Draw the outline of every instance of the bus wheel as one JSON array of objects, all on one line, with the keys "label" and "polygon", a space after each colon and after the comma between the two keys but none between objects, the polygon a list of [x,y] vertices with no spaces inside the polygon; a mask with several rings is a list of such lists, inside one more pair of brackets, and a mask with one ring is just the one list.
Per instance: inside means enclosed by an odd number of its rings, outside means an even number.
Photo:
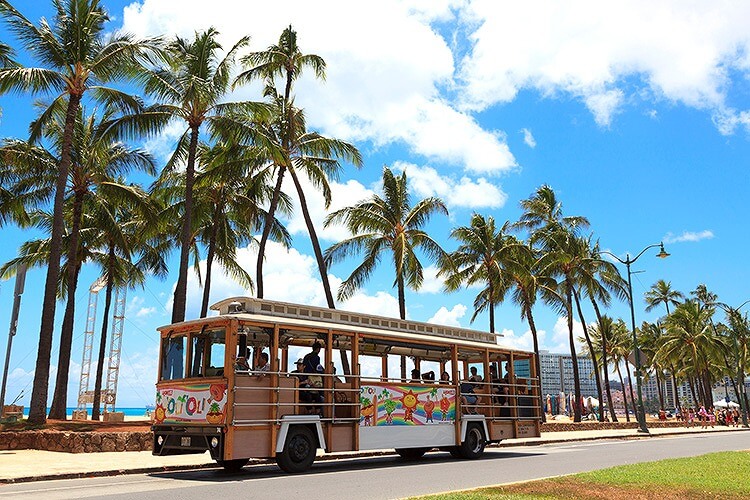
[{"label": "bus wheel", "polygon": [[406,448],[404,449],[395,449],[396,453],[404,460],[415,460],[421,458],[430,448]]},{"label": "bus wheel", "polygon": [[221,460],[217,460],[217,464],[224,468],[225,471],[230,472],[237,472],[245,466],[249,461],[248,457],[244,459]]},{"label": "bus wheel", "polygon": [[310,468],[315,458],[317,446],[315,438],[309,428],[300,425],[290,427],[288,432],[283,451],[276,456],[277,463],[282,470],[289,473],[295,473],[302,472]]},{"label": "bus wheel", "polygon": [[470,425],[467,429],[465,439],[458,448],[459,453],[462,458],[469,459],[475,459],[480,457],[483,453],[486,444],[484,435],[482,429],[477,425]]}]

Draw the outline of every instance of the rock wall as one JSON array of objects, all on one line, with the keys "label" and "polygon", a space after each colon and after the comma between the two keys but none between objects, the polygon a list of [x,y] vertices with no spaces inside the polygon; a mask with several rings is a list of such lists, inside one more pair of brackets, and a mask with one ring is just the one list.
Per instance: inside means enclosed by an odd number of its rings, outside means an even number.
[{"label": "rock wall", "polygon": [[[635,429],[639,426],[637,421],[633,420],[629,422],[581,422],[576,423],[572,422],[546,422],[541,425],[541,432],[585,431],[590,430],[623,429]],[[684,427],[684,423],[675,421],[648,421],[647,426],[653,428]]]},{"label": "rock wall", "polygon": [[50,451],[77,453],[100,452],[147,451],[152,449],[153,434],[148,432],[80,432],[40,431],[2,431],[0,435],[0,450],[36,449]]}]

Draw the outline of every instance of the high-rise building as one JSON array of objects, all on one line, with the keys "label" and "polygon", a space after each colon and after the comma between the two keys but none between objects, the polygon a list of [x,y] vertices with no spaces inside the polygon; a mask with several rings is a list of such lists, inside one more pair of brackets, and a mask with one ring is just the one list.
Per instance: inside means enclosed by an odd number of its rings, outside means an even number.
[{"label": "high-rise building", "polygon": [[[568,394],[574,392],[574,384],[572,356],[568,354],[557,354],[546,351],[540,351],[540,358],[542,385],[542,394],[558,394],[562,391]],[[583,397],[591,396],[597,397],[596,379],[595,379],[593,362],[589,356],[577,355],[577,360],[581,393]]]}]

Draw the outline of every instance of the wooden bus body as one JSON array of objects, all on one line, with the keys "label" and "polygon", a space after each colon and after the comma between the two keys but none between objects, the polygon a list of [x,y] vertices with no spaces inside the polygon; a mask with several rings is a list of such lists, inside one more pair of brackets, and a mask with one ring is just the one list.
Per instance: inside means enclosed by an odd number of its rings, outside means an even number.
[{"label": "wooden bus body", "polygon": [[[210,452],[212,458],[228,469],[240,469],[251,458],[274,458],[283,470],[296,473],[310,467],[319,449],[329,452],[394,449],[404,458],[418,458],[433,447],[445,450],[458,457],[478,458],[487,444],[510,438],[539,436],[541,415],[539,380],[533,354],[499,346],[494,335],[479,331],[237,296],[211,306],[219,315],[160,328],[161,342],[154,423],[154,455],[166,455]],[[319,358],[320,366],[302,373],[291,370],[290,351],[311,352],[307,365]],[[446,377],[423,375],[426,366]],[[260,368],[262,352],[270,358],[267,366]],[[414,368],[405,370],[405,361]],[[470,373],[477,373],[469,383]]]}]

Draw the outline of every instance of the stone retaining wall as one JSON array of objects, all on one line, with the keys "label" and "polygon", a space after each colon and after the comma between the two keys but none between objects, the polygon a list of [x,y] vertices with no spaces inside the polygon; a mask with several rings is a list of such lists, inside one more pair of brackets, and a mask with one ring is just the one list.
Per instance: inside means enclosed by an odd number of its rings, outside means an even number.
[{"label": "stone retaining wall", "polygon": [[71,432],[49,431],[2,431],[0,435],[0,450],[9,450],[32,449],[76,453],[99,452],[147,451],[152,449],[153,434],[149,432]]},{"label": "stone retaining wall", "polygon": [[[148,451],[152,449],[153,434],[149,432],[73,432],[51,431],[1,431],[0,436],[0,450],[36,449],[41,450],[76,453],[127,451]],[[638,423],[633,421],[629,423],[593,422],[552,422],[542,423],[541,432],[553,432],[616,429],[633,429],[638,427]],[[648,427],[680,427],[684,425],[680,422],[670,421],[648,422]]]}]

